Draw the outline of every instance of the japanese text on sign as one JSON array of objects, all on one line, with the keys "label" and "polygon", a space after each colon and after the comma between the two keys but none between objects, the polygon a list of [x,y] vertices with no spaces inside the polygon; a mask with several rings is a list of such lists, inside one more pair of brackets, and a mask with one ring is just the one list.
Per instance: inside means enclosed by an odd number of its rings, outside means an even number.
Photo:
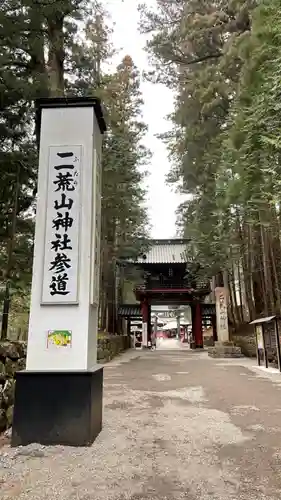
[{"label": "japanese text on sign", "polygon": [[82,150],[81,146],[50,146],[49,151],[49,160],[46,227],[45,250],[43,282],[42,297],[42,303],[76,303],[78,299],[78,284],[80,205],[80,194],[81,160]]},{"label": "japanese text on sign", "polygon": [[221,330],[223,330],[227,329],[228,325],[227,320],[228,322],[227,307],[225,298],[225,294],[224,293],[220,293],[219,296],[219,320],[220,324],[219,326]]}]

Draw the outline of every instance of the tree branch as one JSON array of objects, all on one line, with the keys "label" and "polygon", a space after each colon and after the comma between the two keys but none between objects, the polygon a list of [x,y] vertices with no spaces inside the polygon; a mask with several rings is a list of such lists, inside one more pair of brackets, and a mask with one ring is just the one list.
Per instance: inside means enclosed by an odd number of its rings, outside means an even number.
[{"label": "tree branch", "polygon": [[221,57],[222,57],[223,53],[222,52],[218,52],[213,54],[208,54],[204,56],[195,58],[191,60],[187,61],[186,61],[183,59],[177,58],[173,58],[173,60],[167,61],[166,66],[168,66],[172,64],[179,64],[183,66],[188,66],[199,63],[204,62],[207,60],[213,59],[217,59]]},{"label": "tree branch", "polygon": [[190,61],[185,63],[186,65],[190,65],[200,63],[210,59],[216,59],[222,57],[223,53],[221,52],[216,52],[218,53],[208,54],[207,55],[200,57],[196,58]]}]

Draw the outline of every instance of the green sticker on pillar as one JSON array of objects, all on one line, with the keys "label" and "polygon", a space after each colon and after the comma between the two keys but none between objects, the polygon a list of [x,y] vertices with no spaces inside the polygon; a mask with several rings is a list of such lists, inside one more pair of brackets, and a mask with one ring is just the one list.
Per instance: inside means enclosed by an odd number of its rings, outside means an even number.
[{"label": "green sticker on pillar", "polygon": [[48,330],[47,343],[47,347],[49,348],[53,346],[56,347],[70,348],[72,345],[72,331],[66,330],[50,330],[49,332]]}]

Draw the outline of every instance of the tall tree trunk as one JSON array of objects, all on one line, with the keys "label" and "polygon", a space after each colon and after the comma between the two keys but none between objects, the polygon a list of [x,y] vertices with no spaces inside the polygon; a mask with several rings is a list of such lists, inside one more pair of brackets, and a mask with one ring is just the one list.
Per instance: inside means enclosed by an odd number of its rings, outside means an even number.
[{"label": "tall tree trunk", "polygon": [[244,313],[244,305],[242,289],[242,285],[241,268],[240,262],[238,259],[237,263],[237,267],[238,285],[238,290],[240,302],[240,307],[241,321],[243,324],[245,320]]},{"label": "tall tree trunk", "polygon": [[278,277],[276,263],[274,252],[274,241],[273,237],[271,237],[271,245],[269,245],[269,256],[271,263],[271,267],[270,265],[271,270],[272,280],[273,286],[272,286],[274,297],[274,308],[272,312],[277,313],[280,309],[280,296],[278,284]]},{"label": "tall tree trunk", "polygon": [[[237,226],[237,231],[239,236],[240,244],[240,248],[239,257],[237,265],[238,278],[241,313],[242,322],[246,321],[245,314],[245,310],[247,311],[247,315],[251,316],[250,307],[254,310],[253,300],[252,300],[251,277],[251,273],[250,269],[247,269],[247,255],[248,257],[248,261],[251,267],[251,263],[249,261],[249,249],[247,244],[248,242],[245,233],[245,223],[237,208],[236,210]],[[250,285],[247,290],[246,277],[246,268],[249,273],[250,279],[247,284]]]},{"label": "tall tree trunk", "polygon": [[272,241],[272,245],[271,249],[272,253],[272,259],[273,271],[276,284],[275,288],[276,306],[276,311],[279,315],[281,312],[281,239],[280,241],[281,236],[281,232],[279,216],[276,207],[274,207],[272,216],[273,222]]},{"label": "tall tree trunk", "polygon": [[268,311],[269,311],[264,278],[263,265],[261,246],[261,235],[259,226],[255,225],[252,229],[252,254],[253,264],[252,268],[253,290],[254,297],[257,316],[263,314],[268,315]]},{"label": "tall tree trunk", "polygon": [[107,230],[107,234],[106,238],[107,244],[107,263],[106,286],[106,295],[108,316],[107,321],[107,327],[110,333],[115,333],[116,323],[116,300],[115,296],[116,282],[116,275],[115,270],[116,264],[115,257],[116,225],[116,221],[114,217],[108,225]]},{"label": "tall tree trunk", "polygon": [[238,327],[241,323],[241,317],[240,308],[238,307],[237,298],[236,282],[235,269],[234,265],[233,263],[232,268],[231,278],[230,285],[233,304],[233,308],[235,317],[235,321]]},{"label": "tall tree trunk", "polygon": [[108,318],[107,323],[107,329],[109,333],[116,333],[116,306],[115,287],[116,283],[115,282],[116,276],[115,278],[115,273],[114,268],[113,270],[111,265],[109,284],[108,282],[107,299]]},{"label": "tall tree trunk", "polygon": [[64,56],[65,58],[64,49],[64,35],[63,30],[64,14],[57,11],[54,11],[51,16],[47,18],[48,38],[49,43],[48,66],[49,84],[50,96],[55,97],[64,96]]},{"label": "tall tree trunk", "polygon": [[30,65],[32,69],[33,87],[35,93],[34,97],[48,97],[49,93],[48,88],[48,75],[45,60],[45,52],[44,19],[41,8],[37,5],[32,5],[29,10],[30,24],[29,51],[30,59]]},{"label": "tall tree trunk", "polygon": [[233,325],[234,330],[238,329],[237,328],[237,319],[235,315],[234,306],[233,304],[232,289],[230,284],[229,289],[229,318],[231,322]]},{"label": "tall tree trunk", "polygon": [[20,170],[21,166],[18,162],[17,170],[15,188],[14,197],[14,201],[11,224],[10,233],[8,241],[7,252],[7,263],[5,277],[5,293],[4,297],[2,317],[1,332],[1,340],[5,340],[7,338],[8,330],[8,324],[10,305],[10,287],[11,273],[13,261],[14,244],[15,240],[16,232],[17,219],[18,203],[18,199],[20,187]]},{"label": "tall tree trunk", "polygon": [[274,298],[271,275],[269,264],[269,252],[267,232],[262,224],[260,225],[261,243],[261,247],[263,266],[264,279],[265,283],[265,288],[268,299],[268,313],[273,313],[275,309]]},{"label": "tall tree trunk", "polygon": [[241,235],[241,240],[246,247],[244,252],[242,245],[242,264],[245,287],[246,298],[249,310],[250,320],[254,320],[256,317],[256,310],[253,295],[253,266],[252,243],[252,229],[250,225],[243,223],[243,231]]},{"label": "tall tree trunk", "polygon": [[[29,10],[30,26],[29,47],[28,51],[30,56],[30,65],[32,69],[33,89],[34,94],[32,98],[49,97],[49,87],[48,74],[45,59],[45,52],[44,19],[41,7],[37,4],[33,4]],[[35,122],[35,132],[37,147],[39,152],[40,140],[40,121],[37,115]]]}]

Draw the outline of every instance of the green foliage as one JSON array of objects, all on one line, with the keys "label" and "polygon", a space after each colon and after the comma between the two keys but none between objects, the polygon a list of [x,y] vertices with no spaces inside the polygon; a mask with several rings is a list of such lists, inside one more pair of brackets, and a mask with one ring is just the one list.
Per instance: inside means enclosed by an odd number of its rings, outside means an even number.
[{"label": "green foliage", "polygon": [[[122,301],[122,291],[125,275],[128,279],[128,270],[116,266],[120,259],[133,257],[138,253],[147,236],[148,222],[145,204],[145,191],[142,185],[146,174],[145,167],[150,157],[150,153],[143,143],[146,127],[142,120],[141,111],[143,102],[140,90],[140,78],[139,73],[130,56],[126,56],[113,74],[103,76],[103,85],[100,91],[107,110],[108,120],[108,133],[106,134],[103,151],[103,169],[102,230],[102,257],[101,294],[105,298],[101,299],[102,317],[106,318],[105,309],[109,307],[109,324],[105,325],[108,331],[116,332],[116,301]],[[116,296],[116,283],[118,283],[119,297]]]},{"label": "green foliage", "polygon": [[145,200],[145,190],[141,187],[145,174],[144,168],[150,158],[150,154],[143,143],[146,126],[141,120],[141,108],[143,103],[139,89],[140,83],[139,73],[128,55],[118,67],[116,73],[108,77],[104,84],[104,100],[108,113],[109,132],[105,138],[103,162],[104,166],[103,187],[103,212],[107,222],[107,226],[115,225],[118,233],[117,237],[118,255],[130,254],[130,248],[134,251],[137,242],[146,234],[147,218],[144,204]]},{"label": "green foliage", "polygon": [[[251,316],[270,311],[280,311],[280,172],[280,58],[281,26],[280,3],[276,0],[245,1],[241,0],[216,0],[210,3],[204,0],[195,0],[191,2],[159,0],[157,12],[148,12],[142,7],[142,30],[151,33],[147,48],[156,64],[153,78],[168,82],[175,93],[175,110],[171,117],[173,129],[163,137],[169,147],[172,167],[167,181],[176,185],[180,191],[188,196],[187,201],[179,207],[179,229],[192,240],[191,251],[209,271],[210,275],[215,274],[220,270],[228,271],[233,290],[234,268],[241,267]],[[236,301],[236,296],[234,291],[231,302]]]},{"label": "green foliage", "polygon": [[107,296],[111,294],[110,290],[120,289],[116,268],[116,259],[123,253],[130,255],[136,253],[136,240],[146,237],[147,215],[144,206],[145,193],[141,185],[145,172],[144,167],[150,155],[143,145],[145,127],[141,118],[142,101],[139,88],[139,75],[130,57],[124,59],[118,68],[110,74],[103,74],[101,68],[114,53],[110,40],[111,31],[107,14],[101,2],[94,0],[2,0],[0,7],[0,154],[1,174],[0,197],[0,296],[8,301],[12,293],[11,313],[13,324],[21,306],[26,314],[26,307],[20,302],[18,292],[29,294],[31,277],[34,219],[36,196],[38,131],[34,126],[34,98],[39,97],[70,95],[95,95],[101,97],[107,108],[108,134],[105,138],[103,159],[102,244],[102,274]]},{"label": "green foliage", "polygon": [[174,129],[163,137],[169,148],[173,166],[167,180],[176,185],[181,192],[192,196],[192,200],[185,203],[179,208],[179,222],[183,229],[184,235],[193,238],[192,250],[210,271],[215,271],[225,254],[220,241],[221,229],[219,221],[220,215],[217,205],[217,174],[220,167],[221,147],[229,110],[233,98],[233,94],[241,64],[238,54],[237,41],[241,35],[249,27],[249,16],[245,1],[229,2],[223,1],[210,3],[203,0],[195,0],[192,2],[178,1],[172,2],[164,1],[158,2],[159,8],[157,14],[153,15],[144,11],[143,29],[151,32],[152,36],[147,47],[165,71],[158,72],[158,78],[170,79],[176,93],[175,110],[171,117]]}]

